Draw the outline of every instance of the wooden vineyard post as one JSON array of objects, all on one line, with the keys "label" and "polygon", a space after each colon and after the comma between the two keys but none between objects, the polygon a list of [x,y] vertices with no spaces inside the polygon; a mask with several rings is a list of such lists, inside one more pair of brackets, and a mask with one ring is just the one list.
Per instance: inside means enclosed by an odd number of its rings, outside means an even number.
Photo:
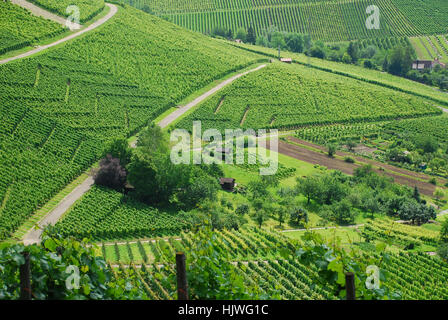
[{"label": "wooden vineyard post", "polygon": [[30,257],[28,252],[24,252],[23,255],[25,259],[25,263],[24,264],[20,266],[20,300],[31,300],[31,274],[30,261]]},{"label": "wooden vineyard post", "polygon": [[346,300],[356,300],[355,285],[354,278],[354,274],[355,273],[349,272],[345,274],[346,282]]},{"label": "wooden vineyard post", "polygon": [[177,280],[177,284],[178,300],[188,300],[188,286],[187,282],[186,265],[186,258],[184,253],[179,251],[176,255],[176,262]]}]

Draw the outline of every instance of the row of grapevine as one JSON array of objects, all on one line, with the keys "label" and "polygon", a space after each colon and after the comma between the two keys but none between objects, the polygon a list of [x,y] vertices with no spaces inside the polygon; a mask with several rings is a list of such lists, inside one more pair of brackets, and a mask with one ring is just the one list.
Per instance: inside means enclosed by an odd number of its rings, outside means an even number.
[{"label": "row of grapevine", "polygon": [[[232,30],[234,34],[240,26],[246,28],[252,25],[257,35],[261,35],[264,29],[275,25],[280,31],[308,33],[315,39],[333,42],[337,41],[376,37],[406,36],[433,33],[444,28],[427,28],[420,20],[431,20],[424,17],[431,17],[434,11],[438,12],[436,20],[440,20],[442,15],[447,13],[446,5],[440,3],[421,6],[418,0],[410,1],[403,5],[403,0],[380,0],[368,1],[364,0],[346,1],[327,1],[305,0],[300,2],[289,0],[280,1],[276,0],[258,1],[238,0],[240,1],[216,0],[209,1],[201,0],[173,0],[169,1],[129,0],[121,0],[123,2],[144,10],[164,17],[181,26],[208,34],[217,26]],[[376,5],[380,10],[380,29],[366,29],[366,20],[368,16],[366,9],[371,5]],[[422,9],[424,14],[415,19],[416,15],[410,8],[415,9],[414,4]]]},{"label": "row of grapevine", "polygon": [[0,130],[0,167],[3,173],[0,178],[0,197],[2,205],[0,209],[0,239],[4,239],[11,235],[32,213],[85,170],[95,161],[100,150],[98,141],[92,138],[88,138],[72,128],[61,125],[54,121],[42,118],[40,114],[28,109],[18,101],[12,100],[3,96],[0,100],[0,113],[3,120]]},{"label": "row of grapevine", "polygon": [[398,254],[390,254],[388,260],[384,262],[382,266],[387,272],[387,280],[392,289],[400,291],[402,300],[444,300],[448,299],[448,286],[446,280],[448,273],[448,264],[437,257],[432,257],[423,253],[407,253],[401,252]]},{"label": "row of grapevine", "polygon": [[391,221],[386,221],[377,219],[377,220],[370,221],[363,227],[363,237],[372,240],[390,240],[395,243],[403,246],[407,246],[412,244],[417,246],[423,244],[436,246],[439,240],[439,233],[434,231],[413,226],[410,226]]},{"label": "row of grapevine", "polygon": [[448,138],[445,133],[448,123],[448,118],[444,116],[437,116],[433,117],[424,117],[412,119],[403,119],[396,121],[388,121],[367,123],[351,124],[343,124],[307,127],[296,130],[296,136],[301,139],[313,142],[319,144],[324,144],[330,142],[344,142],[352,140],[360,140],[364,138],[374,138],[389,135],[397,137],[404,137],[431,136],[435,138],[440,145],[448,145]]},{"label": "row of grapevine", "polygon": [[448,19],[445,18],[448,16],[448,3],[444,0],[419,1],[399,0],[390,0],[407,18],[422,34],[440,34],[446,32],[448,27]]},{"label": "row of grapevine", "polygon": [[[333,61],[310,57],[303,54],[299,54],[288,52],[282,52],[280,57],[287,57],[292,58],[294,63],[306,66],[314,69],[332,74],[336,74],[344,77],[354,79],[381,87],[391,89],[398,92],[403,92],[415,96],[425,98],[448,107],[448,98],[445,92],[439,90],[435,90],[431,87],[402,77],[395,76],[385,72],[380,72],[351,64],[338,63]],[[234,44],[234,45],[247,51],[262,54],[268,57],[274,58],[278,58],[278,50],[265,47],[253,46],[245,44]]]},{"label": "row of grapevine", "polygon": [[98,187],[94,187],[78,202],[74,206],[64,218],[55,225],[64,236],[74,236],[81,239],[90,236],[98,240],[103,240],[150,237],[179,234],[183,230],[189,227],[187,223],[178,219],[174,216],[161,212],[120,193],[106,188]]},{"label": "row of grapevine", "polygon": [[[285,259],[274,252],[279,251],[279,245],[294,247],[298,245],[275,233],[257,228],[244,229],[239,231],[228,231],[216,233],[219,242],[223,247],[216,248],[235,266],[238,273],[248,285],[255,285],[261,293],[270,296],[278,293],[281,299],[290,300],[330,300],[337,299],[334,295],[334,288],[318,282],[319,276],[317,266],[304,266],[299,259]],[[381,279],[380,284],[385,280],[392,290],[400,292],[402,299],[448,299],[448,287],[446,280],[448,273],[448,264],[437,257],[433,257],[422,253],[407,253],[401,252],[397,254],[389,254],[387,258],[382,259],[382,267],[386,272],[386,279]],[[115,246],[119,256],[128,251],[128,257],[115,262],[105,257],[113,267],[118,265],[118,270],[132,269],[138,276],[140,282],[150,298],[156,300],[174,299],[176,290],[175,252],[180,250],[188,253],[188,248],[193,245],[189,234],[183,234],[181,240],[169,239],[161,239],[155,242],[149,241],[147,246],[156,251],[150,253],[160,257],[156,260],[152,259],[144,262],[140,259],[135,257],[137,250],[131,247],[137,243]],[[365,251],[365,258],[379,258],[377,254]],[[257,255],[253,255],[253,250],[260,250]],[[107,243],[106,249],[115,247]]]},{"label": "row of grapevine", "polygon": [[39,41],[51,38],[67,30],[60,25],[52,21],[35,16],[25,9],[6,1],[6,2],[0,1],[0,55],[13,50],[17,50],[27,46],[30,46]]}]

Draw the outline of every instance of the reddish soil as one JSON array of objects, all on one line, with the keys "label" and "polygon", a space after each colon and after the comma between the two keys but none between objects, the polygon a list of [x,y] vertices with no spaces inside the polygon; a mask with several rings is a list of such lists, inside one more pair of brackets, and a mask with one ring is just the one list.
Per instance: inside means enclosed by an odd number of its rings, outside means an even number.
[{"label": "reddish soil", "polygon": [[[423,173],[416,172],[401,168],[388,164],[373,160],[362,157],[346,152],[341,151],[337,151],[336,155],[343,157],[348,156],[354,158],[358,162],[364,163],[366,164],[370,164],[375,167],[379,167],[398,173],[428,181],[433,177],[429,176]],[[286,140],[296,143],[311,147],[325,152],[328,150],[323,146],[317,145],[312,143],[289,136]],[[437,177],[438,185],[443,185],[448,181]]]},{"label": "reddish soil", "polygon": [[[431,197],[435,189],[434,185],[427,182],[423,182],[414,178],[429,180],[429,177],[423,174],[409,171],[371,160],[354,156],[348,153],[342,152],[337,152],[337,155],[344,156],[350,156],[360,163],[348,163],[341,159],[328,157],[328,155],[285,142],[280,140],[278,144],[278,152],[285,155],[295,158],[302,161],[327,167],[329,169],[338,170],[347,174],[352,175],[355,169],[366,163],[371,163],[374,168],[374,171],[381,175],[385,175],[393,178],[395,182],[404,185],[411,187],[417,186],[420,192]],[[325,147],[320,146],[304,141],[292,137],[288,137],[288,140],[321,150],[326,151]],[[379,170],[377,167],[383,167],[386,171]],[[408,175],[409,176],[404,176],[396,174],[394,172]],[[267,141],[267,148],[269,148],[269,141]]]}]

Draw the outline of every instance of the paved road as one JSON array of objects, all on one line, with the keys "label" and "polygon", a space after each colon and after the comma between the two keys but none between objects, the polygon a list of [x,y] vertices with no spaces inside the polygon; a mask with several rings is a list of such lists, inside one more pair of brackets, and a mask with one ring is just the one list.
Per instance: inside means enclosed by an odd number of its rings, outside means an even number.
[{"label": "paved road", "polygon": [[66,37],[47,45],[41,46],[35,49],[29,51],[25,53],[12,57],[0,61],[0,65],[19,59],[21,59],[32,55],[65,42],[73,39],[100,26],[106,22],[114,16],[118,10],[116,6],[112,4],[107,3],[105,4],[111,8],[107,15],[92,24],[86,28],[76,33],[70,35]]},{"label": "paved road", "polygon": [[[24,0],[11,0],[12,3],[20,6],[32,12],[34,15],[42,17],[46,19],[48,19],[58,23],[64,26],[66,25],[66,18],[56,15],[42,8],[35,5],[34,4]],[[79,28],[78,29],[82,27],[82,25],[74,23],[72,23],[73,27]]]},{"label": "paved road", "polygon": [[[93,183],[93,179],[89,176],[81,185],[76,188],[60,202],[54,210],[53,210],[37,224],[41,227],[50,224],[55,224],[64,213],[84,194],[89,191]],[[164,127],[184,114],[189,109],[198,104],[217,91],[240,77],[265,67],[267,65],[261,65],[261,66],[239,74],[224,81],[209,91],[197,98],[186,106],[181,108],[183,112],[177,112],[181,109],[175,111],[159,122],[159,125]],[[37,229],[33,227],[25,236],[23,240],[24,244],[27,245],[40,242],[40,237],[42,233],[42,229]]]},{"label": "paved road", "polygon": [[266,67],[266,64],[258,66],[258,67],[234,76],[224,81],[191,102],[184,106],[179,108],[160,121],[158,125],[162,128],[166,127],[190,109],[197,105],[215,93],[219,90],[231,83],[237,79],[247,74],[258,70]]},{"label": "paved road", "polygon": [[54,225],[65,212],[84,194],[90,189],[94,182],[92,177],[88,177],[83,183],[78,186],[59,203],[55,209],[54,209],[41,220],[38,224],[39,228],[33,227],[24,237],[23,241],[25,245],[28,245],[40,242],[40,237],[42,233],[42,227],[50,224]]}]

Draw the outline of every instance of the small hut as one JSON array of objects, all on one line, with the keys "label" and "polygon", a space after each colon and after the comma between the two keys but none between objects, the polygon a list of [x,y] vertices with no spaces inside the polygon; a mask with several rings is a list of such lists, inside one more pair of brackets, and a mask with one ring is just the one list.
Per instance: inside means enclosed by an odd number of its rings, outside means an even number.
[{"label": "small hut", "polygon": [[233,191],[235,186],[235,179],[233,178],[220,178],[219,182],[223,190],[229,191]]}]

